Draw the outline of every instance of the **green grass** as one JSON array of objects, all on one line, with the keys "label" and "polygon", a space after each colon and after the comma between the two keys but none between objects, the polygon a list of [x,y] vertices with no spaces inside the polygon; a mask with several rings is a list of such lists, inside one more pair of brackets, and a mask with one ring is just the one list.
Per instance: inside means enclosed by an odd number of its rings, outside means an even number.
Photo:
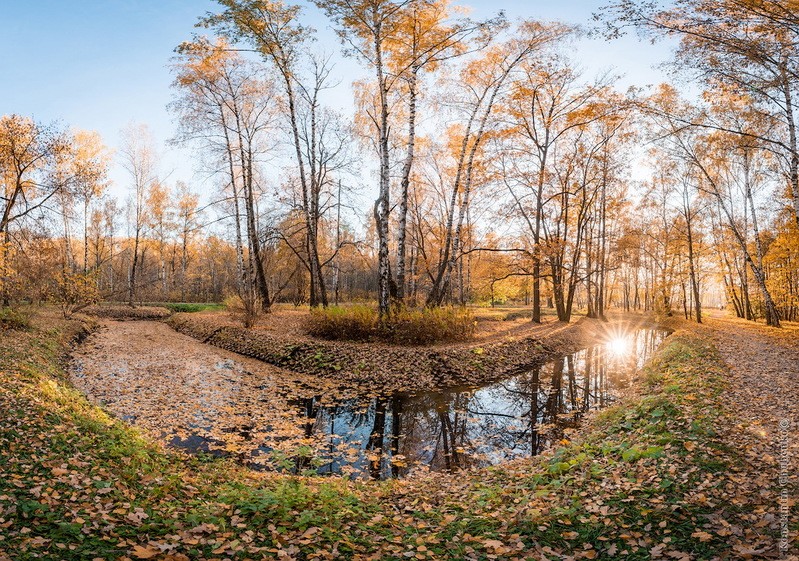
[{"label": "green grass", "polygon": [[223,303],[192,303],[170,302],[158,302],[156,303],[146,303],[143,305],[148,306],[163,307],[168,309],[175,313],[191,313],[207,311],[218,311],[226,309]]},{"label": "green grass", "polygon": [[222,303],[164,303],[163,306],[175,312],[190,313],[206,311],[217,311],[226,309]]},{"label": "green grass", "polygon": [[[275,558],[283,554],[300,560],[337,554],[342,558],[385,559],[429,558],[448,559],[604,558],[623,554],[626,559],[650,559],[654,548],[699,559],[730,555],[731,539],[707,525],[713,515],[739,525],[747,505],[733,504],[725,490],[732,484],[727,475],[742,459],[718,433],[725,422],[725,368],[709,340],[686,333],[671,336],[646,370],[645,395],[600,413],[591,431],[544,457],[453,476],[437,475],[407,481],[355,482],[337,478],[312,478],[250,473],[229,461],[204,457],[187,458],[164,452],[132,428],[87,402],[66,380],[60,364],[65,342],[74,332],[75,322],[46,322],[50,325],[0,338],[0,514],[0,553],[15,559],[115,559],[160,551],[176,560]],[[710,500],[697,501],[700,492]]]}]

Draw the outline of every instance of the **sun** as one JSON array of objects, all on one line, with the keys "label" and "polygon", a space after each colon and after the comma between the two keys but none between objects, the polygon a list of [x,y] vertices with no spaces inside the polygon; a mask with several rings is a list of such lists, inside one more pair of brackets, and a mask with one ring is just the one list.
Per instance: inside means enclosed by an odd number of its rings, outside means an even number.
[{"label": "sun", "polygon": [[606,345],[607,348],[613,355],[620,356],[627,354],[628,350],[629,350],[630,342],[628,338],[621,336],[617,336],[607,342]]}]

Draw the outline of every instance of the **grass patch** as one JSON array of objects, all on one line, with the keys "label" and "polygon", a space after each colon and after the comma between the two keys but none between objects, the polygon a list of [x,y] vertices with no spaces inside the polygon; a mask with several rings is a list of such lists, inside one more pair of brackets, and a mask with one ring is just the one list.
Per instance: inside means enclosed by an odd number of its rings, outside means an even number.
[{"label": "grass patch", "polygon": [[226,309],[223,303],[191,303],[165,302],[167,303],[147,304],[150,305],[164,307],[175,313],[193,313],[209,311],[220,311]]},{"label": "grass patch", "polygon": [[30,323],[31,315],[28,311],[17,308],[7,307],[0,307],[0,331],[5,330],[24,330],[30,328]]}]

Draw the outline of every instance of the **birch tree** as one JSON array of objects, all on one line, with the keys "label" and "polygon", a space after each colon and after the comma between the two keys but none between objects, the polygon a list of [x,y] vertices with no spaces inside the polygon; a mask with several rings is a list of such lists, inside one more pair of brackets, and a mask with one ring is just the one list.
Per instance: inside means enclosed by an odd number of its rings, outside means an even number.
[{"label": "birch tree", "polygon": [[[767,286],[763,262],[764,253],[753,200],[753,178],[751,172],[752,153],[755,149],[749,140],[760,136],[753,127],[742,137],[733,133],[721,131],[703,131],[703,127],[685,127],[684,121],[702,122],[702,112],[695,110],[680,100],[673,89],[663,86],[653,99],[653,118],[672,142],[675,150],[695,169],[701,183],[699,188],[713,198],[716,203],[727,228],[731,231],[746,262],[752,272],[762,297],[766,322],[769,326],[780,327],[779,315]],[[751,214],[756,252],[752,253],[747,242],[747,226],[741,222],[736,209],[737,199],[735,185],[738,181],[742,186],[744,212]]]},{"label": "birch tree", "polygon": [[[285,112],[290,130],[303,204],[310,274],[313,295],[311,305],[327,304],[323,299],[324,295],[322,269],[318,254],[317,230],[314,215],[315,203],[314,194],[319,191],[319,186],[313,183],[315,175],[310,169],[309,154],[305,151],[301,131],[301,105],[303,101],[303,90],[312,92],[315,86],[303,87],[298,74],[304,55],[304,49],[311,36],[311,31],[299,22],[300,6],[286,4],[280,0],[274,1],[252,0],[218,0],[224,9],[220,14],[209,15],[199,24],[214,29],[237,44],[245,45],[256,52],[274,68],[280,80],[282,94],[285,99]],[[317,111],[314,104],[311,111]]]},{"label": "birch tree", "polygon": [[141,255],[141,246],[146,230],[148,218],[147,211],[147,196],[154,185],[158,182],[157,171],[157,160],[154,147],[154,141],[148,126],[141,124],[131,124],[121,132],[122,139],[120,152],[121,164],[130,176],[130,192],[129,207],[132,232],[132,253],[131,264],[128,276],[128,303],[130,307],[135,307],[137,284],[137,276]]},{"label": "birch tree", "polygon": [[681,41],[675,62],[678,67],[697,77],[708,90],[729,89],[732,93],[752,96],[752,108],[776,124],[753,137],[751,132],[710,119],[685,124],[726,132],[764,143],[781,158],[784,165],[787,196],[794,220],[799,226],[799,144],[795,111],[797,91],[799,84],[799,55],[795,46],[799,25],[796,10],[781,0],[700,0],[678,3],[668,8],[662,8],[656,3],[643,0],[623,0],[610,6],[604,12],[610,36],[618,36],[628,27],[632,27],[651,37],[673,37]]},{"label": "birch tree", "polygon": [[472,193],[472,185],[476,163],[483,141],[493,125],[492,120],[496,104],[505,93],[510,77],[515,70],[549,44],[563,36],[565,28],[557,24],[547,25],[532,21],[521,22],[515,33],[509,38],[482,51],[479,58],[469,63],[461,74],[461,83],[469,85],[465,90],[464,108],[465,122],[456,156],[456,166],[449,197],[443,246],[440,259],[427,300],[427,305],[440,305],[447,295],[460,254],[464,222]]},{"label": "birch tree", "polygon": [[[274,130],[275,103],[273,90],[262,72],[230,50],[223,41],[214,44],[200,40],[193,43],[184,43],[180,49],[183,59],[175,66],[176,76],[175,86],[181,94],[171,107],[181,116],[182,138],[198,142],[210,149],[215,158],[214,171],[226,176],[225,185],[230,193],[241,282],[239,292],[248,303],[257,291],[261,309],[268,311],[271,305],[271,298],[262,246],[257,205],[260,158],[273,147],[267,135]],[[245,256],[244,239],[248,245]]]}]

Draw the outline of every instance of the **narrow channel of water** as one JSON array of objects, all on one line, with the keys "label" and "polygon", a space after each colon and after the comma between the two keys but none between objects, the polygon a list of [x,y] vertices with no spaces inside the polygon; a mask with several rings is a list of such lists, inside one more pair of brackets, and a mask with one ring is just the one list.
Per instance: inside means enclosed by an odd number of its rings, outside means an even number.
[{"label": "narrow channel of water", "polygon": [[171,446],[188,451],[232,456],[253,468],[301,473],[336,474],[352,477],[400,477],[418,469],[449,470],[488,465],[535,454],[567,437],[588,411],[613,404],[633,382],[636,373],[669,333],[659,329],[638,329],[484,386],[410,395],[362,396],[329,380],[291,373],[199,342],[174,332],[167,325],[150,322],[113,322],[90,338],[74,355],[70,376],[76,387],[117,416],[137,426]]},{"label": "narrow channel of water", "polygon": [[[577,427],[586,412],[613,404],[625,389],[629,388],[635,374],[668,334],[664,330],[642,329],[635,332],[551,361],[502,381],[478,388],[459,388],[449,391],[407,396],[375,397],[365,409],[362,402],[348,402],[333,406],[317,406],[314,398],[295,401],[295,405],[306,419],[305,428],[308,438],[318,433],[328,443],[327,453],[314,458],[311,464],[320,473],[349,473],[368,472],[375,476],[400,476],[415,468],[446,470],[494,464],[516,458],[535,455],[568,435],[568,430]],[[357,459],[352,456],[352,448],[360,448]]]},{"label": "narrow channel of water", "polygon": [[[354,398],[335,403],[317,396],[286,400],[302,430],[302,441],[297,447],[299,454],[291,458],[270,446],[257,446],[251,453],[256,465],[268,457],[267,465],[291,471],[378,477],[404,476],[413,469],[449,470],[496,464],[507,460],[535,455],[568,436],[569,429],[575,429],[588,411],[605,407],[615,402],[632,383],[635,375],[669,333],[663,330],[641,329],[634,332],[533,367],[508,379],[477,388],[455,388],[449,391],[407,395],[379,396],[370,399]],[[193,435],[185,439],[172,439],[172,445],[192,450],[213,450],[214,446],[206,439]],[[246,440],[253,437],[254,427],[237,428],[238,435]]]}]

